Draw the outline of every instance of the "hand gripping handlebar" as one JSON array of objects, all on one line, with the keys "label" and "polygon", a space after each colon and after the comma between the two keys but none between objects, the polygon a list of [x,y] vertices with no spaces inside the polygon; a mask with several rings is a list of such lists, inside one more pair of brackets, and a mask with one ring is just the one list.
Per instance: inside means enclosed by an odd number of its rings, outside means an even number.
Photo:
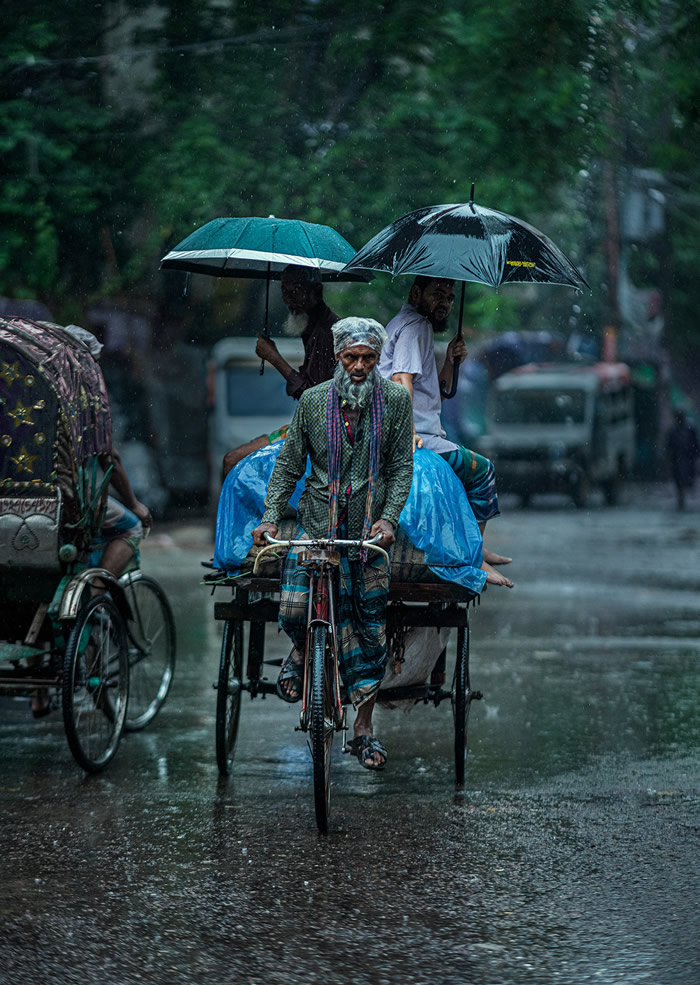
[{"label": "hand gripping handlebar", "polygon": [[388,565],[389,561],[389,555],[384,549],[378,546],[378,542],[382,537],[382,533],[378,534],[371,540],[342,540],[338,539],[332,540],[327,539],[299,540],[278,540],[273,537],[266,531],[264,535],[269,545],[261,549],[256,556],[252,574],[257,575],[260,561],[266,553],[276,547],[289,547],[302,546],[308,549],[323,549],[338,546],[352,546],[360,548],[368,548],[384,556]]}]

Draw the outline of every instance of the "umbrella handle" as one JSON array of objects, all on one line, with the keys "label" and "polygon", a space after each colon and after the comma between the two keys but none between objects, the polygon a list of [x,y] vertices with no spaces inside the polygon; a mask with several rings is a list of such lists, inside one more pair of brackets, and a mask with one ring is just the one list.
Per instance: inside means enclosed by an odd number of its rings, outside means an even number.
[{"label": "umbrella handle", "polygon": [[452,399],[456,393],[457,390],[459,373],[460,364],[458,363],[453,366],[452,384],[448,392],[444,379],[440,385],[441,393],[444,399]]},{"label": "umbrella handle", "polygon": [[[443,399],[452,399],[455,395],[457,390],[460,364],[458,363],[453,365],[452,383],[449,392],[443,380],[440,384],[440,391]],[[465,293],[465,282],[462,283],[459,318],[459,325],[457,337],[463,337],[462,327],[463,323],[463,316]],[[472,199],[474,187],[472,184]]]},{"label": "umbrella handle", "polygon": [[[271,270],[271,263],[268,261],[267,268],[266,288],[265,305],[265,317],[263,334],[265,338],[269,337],[268,323],[269,307],[270,274]],[[263,358],[261,361],[259,373],[260,376],[264,375],[265,361]]]}]

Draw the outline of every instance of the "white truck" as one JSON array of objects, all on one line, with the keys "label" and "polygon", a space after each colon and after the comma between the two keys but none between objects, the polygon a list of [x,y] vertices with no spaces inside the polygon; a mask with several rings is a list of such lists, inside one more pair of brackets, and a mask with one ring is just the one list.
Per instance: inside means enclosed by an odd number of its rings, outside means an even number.
[{"label": "white truck", "polygon": [[635,431],[633,397],[629,367],[625,364],[600,362],[593,364],[528,364],[504,374],[491,383],[486,410],[486,431],[478,448],[494,462],[499,491],[518,493],[525,506],[536,493],[559,492],[569,494],[577,507],[583,507],[593,486],[600,487],[609,506],[617,502],[623,480],[633,467],[635,454]]}]

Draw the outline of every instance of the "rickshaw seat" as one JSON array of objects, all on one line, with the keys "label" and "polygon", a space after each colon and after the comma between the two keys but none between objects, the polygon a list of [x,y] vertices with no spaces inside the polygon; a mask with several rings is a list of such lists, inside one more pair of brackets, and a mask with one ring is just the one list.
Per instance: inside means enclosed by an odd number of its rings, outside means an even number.
[{"label": "rickshaw seat", "polygon": [[60,572],[59,543],[62,515],[60,489],[53,495],[27,497],[0,495],[0,568],[56,570]]}]

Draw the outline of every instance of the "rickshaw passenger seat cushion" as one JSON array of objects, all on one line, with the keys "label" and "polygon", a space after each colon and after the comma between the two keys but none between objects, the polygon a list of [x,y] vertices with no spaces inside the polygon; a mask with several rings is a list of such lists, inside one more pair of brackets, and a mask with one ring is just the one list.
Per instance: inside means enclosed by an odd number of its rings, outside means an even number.
[{"label": "rickshaw passenger seat cushion", "polygon": [[60,571],[59,554],[59,533],[61,517],[61,500],[58,491],[56,496],[22,496],[0,495],[0,567],[53,569]]}]

